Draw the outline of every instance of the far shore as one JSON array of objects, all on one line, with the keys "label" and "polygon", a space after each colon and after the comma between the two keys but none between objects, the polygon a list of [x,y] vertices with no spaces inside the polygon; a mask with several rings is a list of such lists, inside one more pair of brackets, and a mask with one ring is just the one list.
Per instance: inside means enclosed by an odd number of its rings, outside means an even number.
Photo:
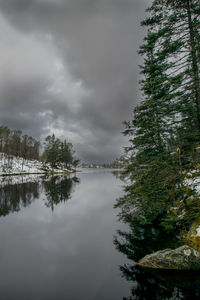
[{"label": "far shore", "polygon": [[64,174],[69,175],[77,172],[77,170],[73,170],[71,171],[61,171],[55,172],[57,171],[40,172],[24,172],[10,173],[0,174],[1,177],[11,176],[15,176],[32,175],[60,175]]}]

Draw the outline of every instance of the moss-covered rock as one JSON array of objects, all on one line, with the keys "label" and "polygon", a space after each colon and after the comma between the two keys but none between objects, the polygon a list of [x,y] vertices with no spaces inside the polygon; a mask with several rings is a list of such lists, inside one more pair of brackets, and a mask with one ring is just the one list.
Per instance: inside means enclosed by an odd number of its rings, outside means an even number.
[{"label": "moss-covered rock", "polygon": [[199,252],[192,248],[186,245],[185,245],[173,250],[169,249],[161,250],[149,255],[147,255],[138,262],[138,265],[145,267],[153,268],[166,269],[187,270],[200,270],[200,252]]}]

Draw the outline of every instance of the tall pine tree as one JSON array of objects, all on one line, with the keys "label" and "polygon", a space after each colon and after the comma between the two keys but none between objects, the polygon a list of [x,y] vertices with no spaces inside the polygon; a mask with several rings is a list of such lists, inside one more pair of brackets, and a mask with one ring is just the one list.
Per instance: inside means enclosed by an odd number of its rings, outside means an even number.
[{"label": "tall pine tree", "polygon": [[[194,167],[198,159],[195,149],[199,142],[200,131],[199,72],[199,55],[200,51],[199,42],[200,27],[199,12],[199,1],[188,0],[180,1],[155,0],[148,10],[150,15],[141,23],[148,28],[144,43],[140,49],[140,53],[144,58],[144,63],[142,67],[142,74],[141,87],[144,97],[141,103],[134,111],[134,116],[132,122],[126,122],[126,127],[124,134],[130,136],[130,147],[126,148],[130,155],[130,163],[127,169],[131,183],[125,187],[126,195],[118,201],[117,205],[122,207],[121,217],[135,217],[140,223],[163,222],[167,228],[166,218],[170,219],[169,215],[170,207],[179,200],[184,198],[187,188],[184,183],[185,173]],[[173,221],[178,223],[178,216]]]}]

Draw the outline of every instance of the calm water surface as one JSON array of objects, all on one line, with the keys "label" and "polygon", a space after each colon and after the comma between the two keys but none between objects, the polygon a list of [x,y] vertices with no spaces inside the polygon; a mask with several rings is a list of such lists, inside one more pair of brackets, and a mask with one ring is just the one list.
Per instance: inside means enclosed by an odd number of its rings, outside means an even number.
[{"label": "calm water surface", "polygon": [[6,178],[0,185],[0,300],[67,300],[100,300],[137,299],[142,300],[193,299],[200,299],[200,278],[199,273],[189,272],[162,272],[136,267],[135,261],[147,254],[170,246],[175,247],[173,239],[152,226],[139,227],[134,224],[123,224],[117,221],[118,210],[113,208],[117,198],[123,195],[122,182],[109,171],[99,170],[86,170],[73,178],[60,176],[50,177],[31,176]]},{"label": "calm water surface", "polygon": [[116,230],[125,226],[117,222],[117,211],[113,209],[114,202],[122,193],[122,182],[110,172],[98,171],[86,171],[77,175],[78,179],[71,179],[63,177],[42,178],[37,177],[26,183],[27,179],[23,177],[23,182],[16,184],[18,178],[12,178],[9,183],[3,183],[0,192],[1,201],[0,206],[0,236],[1,240],[0,247],[0,287],[1,299],[5,300],[18,299],[23,300],[34,299],[38,300],[49,299],[63,300],[96,299],[121,299],[127,294],[130,286],[126,280],[122,280],[119,264],[126,262],[126,258],[116,250],[113,241]]}]

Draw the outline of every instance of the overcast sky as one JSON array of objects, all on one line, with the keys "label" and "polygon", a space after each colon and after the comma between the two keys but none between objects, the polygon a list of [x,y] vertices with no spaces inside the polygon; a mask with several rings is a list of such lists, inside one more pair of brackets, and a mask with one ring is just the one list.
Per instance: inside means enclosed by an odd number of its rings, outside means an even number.
[{"label": "overcast sky", "polygon": [[38,138],[54,133],[59,137],[63,137],[73,143],[78,157],[85,162],[110,162],[122,153],[123,148],[127,143],[121,132],[123,128],[122,122],[131,118],[133,108],[138,101],[138,93],[139,67],[140,59],[136,52],[143,39],[144,31],[140,26],[140,21],[145,17],[145,9],[150,2],[149,0],[0,0],[0,125],[6,125],[13,129],[20,129],[25,133]]}]

